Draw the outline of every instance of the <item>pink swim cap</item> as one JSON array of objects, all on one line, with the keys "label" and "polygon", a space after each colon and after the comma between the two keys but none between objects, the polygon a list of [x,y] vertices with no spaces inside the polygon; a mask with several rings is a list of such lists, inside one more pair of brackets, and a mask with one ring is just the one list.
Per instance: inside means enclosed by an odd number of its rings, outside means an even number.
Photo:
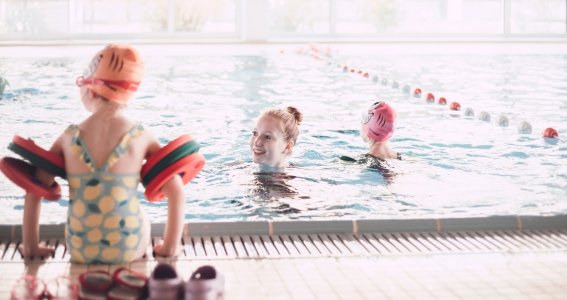
[{"label": "pink swim cap", "polygon": [[388,140],[392,135],[394,131],[394,124],[396,117],[396,112],[392,107],[385,102],[375,102],[370,108],[366,114],[362,116],[362,130],[365,135],[376,142],[382,142]]}]

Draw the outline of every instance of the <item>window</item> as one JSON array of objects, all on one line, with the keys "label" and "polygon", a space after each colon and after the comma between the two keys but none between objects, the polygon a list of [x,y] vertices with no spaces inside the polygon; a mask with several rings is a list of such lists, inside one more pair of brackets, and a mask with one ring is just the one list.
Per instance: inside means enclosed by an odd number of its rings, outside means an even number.
[{"label": "window", "polygon": [[33,1],[11,0],[2,0],[0,3],[0,33],[7,34],[40,34],[52,32],[68,32],[68,0],[55,0]]},{"label": "window", "polygon": [[329,0],[270,0],[270,18],[271,22],[270,26],[271,30],[274,34],[329,34],[330,15]]},{"label": "window", "polygon": [[340,34],[358,34],[356,35],[367,34],[385,33],[393,31],[399,26],[401,19],[400,1],[396,0],[379,0],[375,1],[363,0],[352,1],[346,0],[336,0],[336,32]]},{"label": "window", "polygon": [[128,0],[124,1],[104,0],[76,0],[70,2],[72,9],[70,31],[74,33],[143,33],[167,31],[167,6],[164,1],[139,0],[139,1]]},{"label": "window", "polygon": [[193,33],[236,33],[236,3],[240,0],[209,0],[205,1],[197,0],[43,0],[39,1],[23,0],[0,0],[0,33],[19,35],[65,34],[74,36],[103,34],[122,35],[136,34]]},{"label": "window", "polygon": [[501,0],[353,0],[333,0],[336,4],[336,33],[343,35],[400,35],[441,34],[498,34],[503,32],[502,5]]},{"label": "window", "polygon": [[516,34],[566,34],[567,9],[565,0],[540,0],[536,1],[530,0],[511,0],[510,8],[511,20],[510,32]]},{"label": "window", "polygon": [[175,31],[180,32],[236,32],[235,15],[235,4],[233,0],[209,0],[205,1],[199,0],[183,1],[177,0],[175,12]]},{"label": "window", "polygon": [[567,38],[567,0],[0,0],[0,40],[98,39],[147,38],[155,39],[196,38],[230,38],[245,41],[267,41],[280,39],[343,39],[368,41],[373,39],[402,37],[407,39],[471,37],[506,38],[521,36]]}]

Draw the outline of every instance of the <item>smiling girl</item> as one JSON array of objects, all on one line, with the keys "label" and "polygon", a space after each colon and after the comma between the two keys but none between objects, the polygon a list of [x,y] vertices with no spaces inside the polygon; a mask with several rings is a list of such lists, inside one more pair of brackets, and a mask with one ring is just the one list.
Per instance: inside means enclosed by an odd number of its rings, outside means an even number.
[{"label": "smiling girl", "polygon": [[296,143],[299,132],[299,126],[303,119],[302,113],[295,107],[289,106],[283,109],[274,108],[264,111],[257,120],[250,139],[250,146],[252,153],[254,162],[259,164],[261,172],[282,172],[288,165],[288,160]]}]

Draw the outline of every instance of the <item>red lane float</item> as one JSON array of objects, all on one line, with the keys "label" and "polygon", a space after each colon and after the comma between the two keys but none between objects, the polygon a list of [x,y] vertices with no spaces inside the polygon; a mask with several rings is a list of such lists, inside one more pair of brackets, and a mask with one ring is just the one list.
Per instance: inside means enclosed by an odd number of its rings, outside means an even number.
[{"label": "red lane float", "polygon": [[413,96],[417,98],[421,97],[422,92],[420,88],[416,88],[413,93]]},{"label": "red lane float", "polygon": [[451,102],[450,107],[448,107],[452,110],[457,111],[461,109],[461,105],[457,102]]},{"label": "red lane float", "polygon": [[547,138],[557,138],[558,136],[558,132],[554,128],[548,127],[550,128],[546,128],[543,132],[543,136]]},{"label": "red lane float", "polygon": [[447,102],[446,98],[442,97],[440,97],[438,101],[438,104],[441,105],[446,105],[447,103]]}]

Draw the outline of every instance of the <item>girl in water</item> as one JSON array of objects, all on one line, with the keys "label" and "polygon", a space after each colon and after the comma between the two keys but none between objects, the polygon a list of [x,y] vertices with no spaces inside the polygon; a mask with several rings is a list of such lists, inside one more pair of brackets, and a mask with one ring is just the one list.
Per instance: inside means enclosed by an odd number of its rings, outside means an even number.
[{"label": "girl in water", "polygon": [[254,162],[259,164],[260,172],[283,172],[286,167],[289,166],[288,160],[296,143],[299,132],[299,126],[303,119],[302,113],[296,108],[292,106],[284,108],[272,108],[265,111],[261,114],[257,120],[250,139],[250,148],[252,152]]},{"label": "girl in water", "polygon": [[363,114],[361,121],[361,129],[360,133],[362,138],[368,145],[368,152],[360,156],[356,159],[348,156],[340,156],[341,161],[356,162],[360,164],[364,164],[369,168],[379,171],[389,182],[395,175],[393,169],[388,162],[390,160],[402,160],[401,154],[391,149],[389,144],[389,140],[393,134],[395,129],[395,122],[397,115],[394,109],[384,101],[379,101],[372,104],[370,108]]}]

